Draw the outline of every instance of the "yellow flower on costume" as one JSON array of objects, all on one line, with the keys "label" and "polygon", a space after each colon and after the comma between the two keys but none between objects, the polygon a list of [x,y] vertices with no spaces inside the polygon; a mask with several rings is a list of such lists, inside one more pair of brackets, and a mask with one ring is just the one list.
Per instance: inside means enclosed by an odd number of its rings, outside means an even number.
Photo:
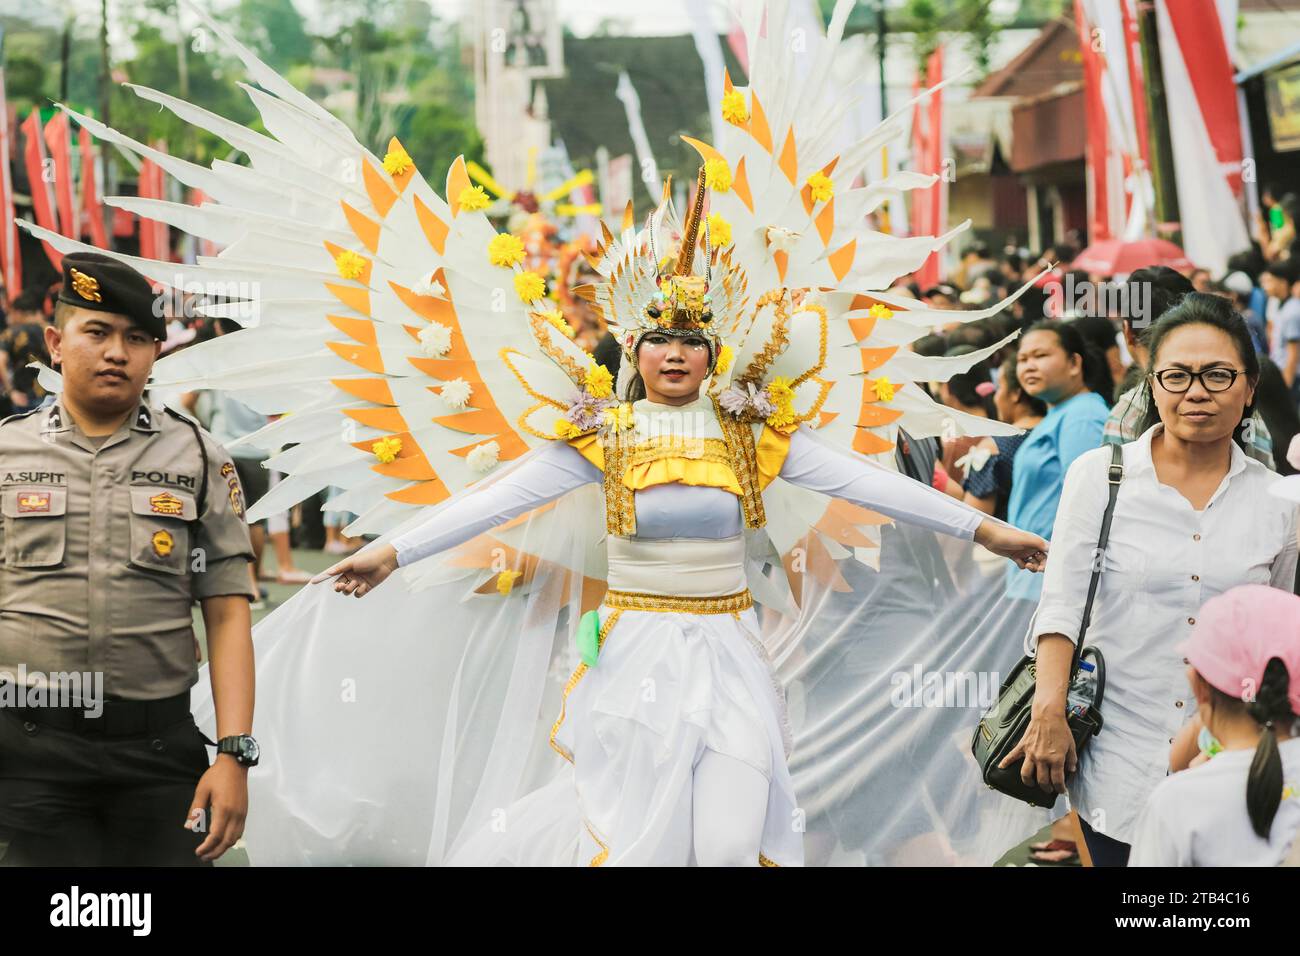
[{"label": "yellow flower on costume", "polygon": [[730,345],[723,345],[720,350],[715,366],[713,374],[718,375],[725,374],[730,368],[734,360],[734,351]]},{"label": "yellow flower on costume", "polygon": [[605,421],[609,426],[620,430],[624,430],[631,427],[633,423],[633,416],[631,404],[624,403],[605,410],[604,415]]},{"label": "yellow flower on costume", "polygon": [[540,275],[534,272],[522,272],[515,275],[514,280],[514,287],[520,299],[525,302],[531,302],[543,297],[545,290],[545,281]]},{"label": "yellow flower on costume", "polygon": [[886,377],[883,376],[873,381],[873,384],[878,400],[888,402],[894,400],[895,390],[895,385]]},{"label": "yellow flower on costume", "polygon": [[705,162],[706,187],[717,192],[726,192],[730,190],[732,185],[732,174],[726,159],[710,159]]},{"label": "yellow flower on costume", "polygon": [[709,241],[714,248],[720,248],[732,243],[732,231],[730,223],[717,213],[710,213],[707,218]]},{"label": "yellow flower on costume", "polygon": [[822,172],[818,171],[809,176],[806,182],[811,190],[811,195],[814,202],[824,202],[832,198],[834,193],[834,185],[832,180]]},{"label": "yellow flower on costume", "polygon": [[794,393],[791,387],[789,378],[782,376],[778,376],[766,387],[770,398],[778,407],[793,403]]},{"label": "yellow flower on costume", "polygon": [[582,434],[581,430],[571,422],[564,418],[560,418],[555,421],[554,431],[558,438],[568,440],[577,437]]},{"label": "yellow flower on costume", "polygon": [[559,309],[555,309],[544,312],[537,313],[543,318],[558,329],[570,339],[575,338],[576,334],[575,330],[570,326]]},{"label": "yellow flower on costume", "polygon": [[603,365],[593,362],[587,370],[584,381],[587,392],[595,398],[608,398],[612,393],[612,376],[608,369]]},{"label": "yellow flower on costume", "polygon": [[371,447],[372,452],[381,463],[387,464],[395,460],[402,448],[401,438],[393,437],[376,440]]},{"label": "yellow flower on costume", "polygon": [[353,280],[357,279],[364,273],[367,263],[367,259],[352,251],[346,250],[335,257],[335,263],[338,274],[344,279]]},{"label": "yellow flower on costume", "polygon": [[877,303],[872,305],[868,312],[868,316],[873,319],[891,319],[894,313],[892,309],[880,303]]},{"label": "yellow flower on costume", "polygon": [[488,244],[488,256],[492,265],[508,268],[522,262],[525,257],[524,245],[521,239],[509,233],[503,233],[495,236]]},{"label": "yellow flower on costume", "polygon": [[388,151],[383,158],[383,166],[386,172],[392,176],[401,175],[413,167],[413,161],[405,149],[399,146],[395,149]]},{"label": "yellow flower on costume", "polygon": [[457,202],[462,210],[471,212],[480,211],[488,208],[491,204],[491,200],[481,186],[467,186],[462,189],[457,197]]},{"label": "yellow flower on costume", "polygon": [[739,90],[733,89],[723,95],[721,103],[721,110],[724,120],[738,126],[748,122],[750,116],[744,96]]},{"label": "yellow flower on costume", "polygon": [[777,431],[788,432],[793,431],[796,425],[795,417],[793,409],[789,407],[780,407],[766,418],[766,423]]},{"label": "yellow flower on costume", "polygon": [[505,570],[498,574],[496,585],[497,590],[502,596],[506,596],[512,591],[515,581],[522,575],[522,571],[510,570]]}]

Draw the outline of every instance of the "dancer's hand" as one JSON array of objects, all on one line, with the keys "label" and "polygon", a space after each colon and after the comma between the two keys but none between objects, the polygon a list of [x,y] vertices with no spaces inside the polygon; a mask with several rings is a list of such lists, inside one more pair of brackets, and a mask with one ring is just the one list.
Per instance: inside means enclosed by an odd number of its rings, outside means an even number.
[{"label": "dancer's hand", "polygon": [[974,536],[976,542],[994,553],[1012,560],[1021,568],[1040,573],[1045,567],[1049,543],[1039,536],[1013,527],[992,519],[986,519],[981,523]]},{"label": "dancer's hand", "polygon": [[363,597],[376,587],[398,568],[396,551],[390,544],[365,549],[340,561],[311,579],[311,583],[315,584],[337,576],[333,586],[336,592]]}]

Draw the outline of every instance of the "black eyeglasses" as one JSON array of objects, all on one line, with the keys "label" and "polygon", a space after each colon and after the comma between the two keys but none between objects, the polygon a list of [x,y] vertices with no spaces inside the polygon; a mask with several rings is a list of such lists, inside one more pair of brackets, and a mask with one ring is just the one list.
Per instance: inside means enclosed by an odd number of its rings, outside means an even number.
[{"label": "black eyeglasses", "polygon": [[1154,373],[1154,377],[1167,392],[1181,394],[1189,390],[1194,380],[1199,380],[1205,389],[1210,392],[1222,392],[1231,388],[1243,371],[1234,369],[1221,367],[1214,367],[1197,372],[1192,372],[1186,369],[1170,368]]}]

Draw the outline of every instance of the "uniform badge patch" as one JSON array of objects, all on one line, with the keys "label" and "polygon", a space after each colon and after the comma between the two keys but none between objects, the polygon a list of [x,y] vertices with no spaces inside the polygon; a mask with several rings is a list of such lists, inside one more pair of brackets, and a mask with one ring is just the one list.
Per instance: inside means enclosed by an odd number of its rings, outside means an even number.
[{"label": "uniform badge patch", "polygon": [[49,512],[51,507],[51,495],[47,492],[27,492],[18,494],[17,502],[19,513]]},{"label": "uniform badge patch", "polygon": [[102,297],[99,291],[99,281],[93,277],[72,268],[70,272],[73,290],[84,299],[89,301],[102,302]]},{"label": "uniform badge patch", "polygon": [[240,489],[237,484],[232,482],[229,488],[229,496],[232,509],[236,516],[242,516],[244,512],[244,508]]},{"label": "uniform badge patch", "polygon": [[170,515],[181,515],[183,508],[183,501],[171,493],[165,491],[149,498],[149,503],[152,511],[157,514]]},{"label": "uniform badge patch", "polygon": [[168,557],[174,548],[174,540],[172,535],[166,529],[155,531],[151,539],[151,543],[155,554],[160,557]]},{"label": "uniform badge patch", "polygon": [[235,469],[232,463],[227,462],[222,465],[219,473],[224,477],[228,478],[235,473]]}]

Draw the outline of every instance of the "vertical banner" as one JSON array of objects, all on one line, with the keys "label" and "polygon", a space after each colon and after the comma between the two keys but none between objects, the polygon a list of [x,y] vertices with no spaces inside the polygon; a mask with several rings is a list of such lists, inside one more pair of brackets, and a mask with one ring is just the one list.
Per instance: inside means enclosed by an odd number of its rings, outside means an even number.
[{"label": "vertical banner", "polygon": [[[34,215],[37,225],[54,232],[58,232],[52,183],[53,169],[45,150],[43,128],[38,110],[33,109],[21,125],[25,140],[24,153],[25,166],[28,177]],[[43,248],[54,270],[61,270],[62,255],[47,242],[42,242]]]},{"label": "vertical banner", "polygon": [[[142,257],[171,262],[169,230],[166,223],[139,216],[138,220],[140,251]],[[137,191],[140,198],[165,199],[165,175],[162,168],[150,160],[146,159],[142,161],[139,173]],[[153,146],[161,151],[165,151],[165,144],[158,143]]]},{"label": "vertical banner", "polygon": [[1102,93],[1104,63],[1096,47],[1099,38],[1094,35],[1095,28],[1085,14],[1083,0],[1075,0],[1074,5],[1084,76],[1084,97],[1086,130],[1085,153],[1088,217],[1087,240],[1092,243],[1112,237],[1110,210],[1109,155],[1106,111]]},{"label": "vertical banner", "polygon": [[720,40],[712,19],[712,9],[710,5],[694,0],[682,0],[687,14],[691,19],[693,37],[696,49],[703,64],[705,85],[711,126],[712,142],[718,145],[722,143],[722,128],[721,105],[725,67]]},{"label": "vertical banner", "polygon": [[73,192],[73,178],[71,151],[71,131],[69,117],[60,110],[44,126],[44,140],[53,164],[54,176],[54,194],[60,233],[70,238],[80,239],[79,218],[76,214]]},{"label": "vertical banner", "polygon": [[[942,173],[944,157],[942,91],[938,91],[914,107],[913,128],[913,167],[926,173]],[[942,233],[946,216],[946,201],[947,179],[942,176],[931,188],[914,190],[910,194],[912,203],[911,234],[936,236]],[[916,282],[924,289],[936,284],[941,279],[941,262],[938,253],[932,253],[915,273]],[[919,85],[929,89],[943,81],[942,45],[928,57],[925,77]]]},{"label": "vertical banner", "polygon": [[4,30],[0,26],[0,270],[2,274],[6,292],[10,299],[21,291],[22,284],[18,234],[14,211],[11,165],[14,153],[10,124],[10,115],[5,86],[3,54]]},{"label": "vertical banner", "polygon": [[81,183],[82,214],[84,227],[83,232],[97,248],[106,249],[110,248],[105,226],[104,211],[100,197],[99,178],[96,162],[96,153],[90,133],[83,127],[78,130],[78,139],[82,170]]},{"label": "vertical banner", "polygon": [[1229,256],[1249,247],[1249,236],[1239,198],[1242,194],[1242,154],[1237,94],[1221,23],[1214,0],[1159,0],[1156,6],[1158,39],[1166,92],[1168,116],[1184,248],[1188,257],[1198,266],[1222,274]]}]

